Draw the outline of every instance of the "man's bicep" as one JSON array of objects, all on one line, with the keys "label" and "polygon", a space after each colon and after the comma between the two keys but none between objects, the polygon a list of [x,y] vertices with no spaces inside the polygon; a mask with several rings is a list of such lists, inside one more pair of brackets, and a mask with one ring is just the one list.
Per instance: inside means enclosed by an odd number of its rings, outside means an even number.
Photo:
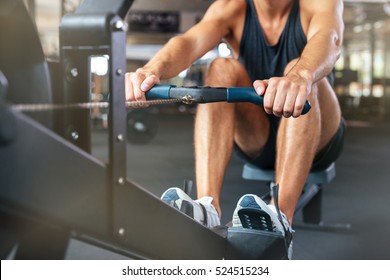
[{"label": "man's bicep", "polygon": [[[344,30],[343,15],[343,5],[342,1],[336,0],[327,0],[324,5],[324,1],[313,1],[311,4],[313,8],[313,15],[308,27],[307,38],[309,40],[319,33],[329,34],[333,34],[336,40],[340,41],[337,43],[341,44],[343,34]],[[315,2],[320,2],[323,4],[317,3],[312,3]]]}]

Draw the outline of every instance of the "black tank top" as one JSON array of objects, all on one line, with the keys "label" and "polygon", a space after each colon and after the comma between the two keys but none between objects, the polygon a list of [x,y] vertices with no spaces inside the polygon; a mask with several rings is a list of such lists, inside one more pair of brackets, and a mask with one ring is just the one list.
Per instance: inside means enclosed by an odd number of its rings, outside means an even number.
[{"label": "black tank top", "polygon": [[239,61],[243,64],[252,80],[263,79],[267,79],[271,77],[278,77],[282,76],[286,65],[292,60],[300,56],[307,42],[307,40],[302,28],[300,19],[299,0],[294,1],[293,6],[291,10],[285,26],[279,39],[276,45],[269,45],[266,40],[261,26],[259,21],[253,0],[246,0],[247,4],[245,22],[240,47]]}]

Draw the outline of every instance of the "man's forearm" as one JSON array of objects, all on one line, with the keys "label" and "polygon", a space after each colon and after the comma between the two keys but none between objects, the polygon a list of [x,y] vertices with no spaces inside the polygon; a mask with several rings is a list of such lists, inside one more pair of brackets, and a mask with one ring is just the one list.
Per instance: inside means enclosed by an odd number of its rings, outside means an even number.
[{"label": "man's forearm", "polygon": [[340,55],[344,29],[344,24],[342,19],[343,13],[343,4],[342,0],[333,0],[325,1],[315,0],[305,0],[304,3],[309,11],[311,11],[313,15],[309,23],[307,34],[307,44],[298,62],[290,73],[299,75],[303,78],[307,79],[314,83],[322,79],[330,73]]},{"label": "man's forearm", "polygon": [[314,83],[320,80],[329,74],[332,70],[336,62],[340,55],[341,41],[336,32],[329,32],[329,34],[323,34],[317,33],[308,43],[300,58],[297,63],[287,75],[298,75],[313,82]]},{"label": "man's forearm", "polygon": [[165,79],[170,78],[177,76],[180,72],[189,67],[192,63],[194,58],[191,55],[191,44],[185,39],[181,36],[177,36],[169,40],[167,44],[141,69],[148,71],[152,73],[161,79]]}]

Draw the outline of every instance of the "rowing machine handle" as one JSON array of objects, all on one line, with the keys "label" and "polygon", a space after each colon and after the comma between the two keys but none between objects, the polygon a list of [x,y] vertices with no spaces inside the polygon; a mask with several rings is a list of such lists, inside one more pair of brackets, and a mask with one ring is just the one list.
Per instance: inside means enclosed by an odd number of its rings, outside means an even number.
[{"label": "rowing machine handle", "polygon": [[[219,87],[177,87],[174,85],[156,85],[146,93],[146,100],[161,99],[182,98],[186,96],[191,96],[195,103],[224,102],[234,103],[237,102],[248,102],[259,105],[263,105],[263,97],[257,94],[254,88],[250,87],[246,88],[242,87],[227,88]],[[308,100],[303,107],[302,114],[306,114],[312,108]]]}]

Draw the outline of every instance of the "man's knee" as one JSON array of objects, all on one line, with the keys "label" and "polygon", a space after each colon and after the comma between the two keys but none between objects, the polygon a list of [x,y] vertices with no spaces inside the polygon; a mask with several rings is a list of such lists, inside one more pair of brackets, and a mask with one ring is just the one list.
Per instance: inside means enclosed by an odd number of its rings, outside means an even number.
[{"label": "man's knee", "polygon": [[248,84],[249,78],[243,66],[236,59],[230,58],[215,58],[211,63],[209,67],[206,80],[206,84],[212,86],[237,86],[243,83]]},{"label": "man's knee", "polygon": [[209,72],[215,72],[219,73],[225,71],[235,71],[237,68],[239,63],[234,59],[232,58],[226,58],[218,57],[212,61],[209,67]]}]

